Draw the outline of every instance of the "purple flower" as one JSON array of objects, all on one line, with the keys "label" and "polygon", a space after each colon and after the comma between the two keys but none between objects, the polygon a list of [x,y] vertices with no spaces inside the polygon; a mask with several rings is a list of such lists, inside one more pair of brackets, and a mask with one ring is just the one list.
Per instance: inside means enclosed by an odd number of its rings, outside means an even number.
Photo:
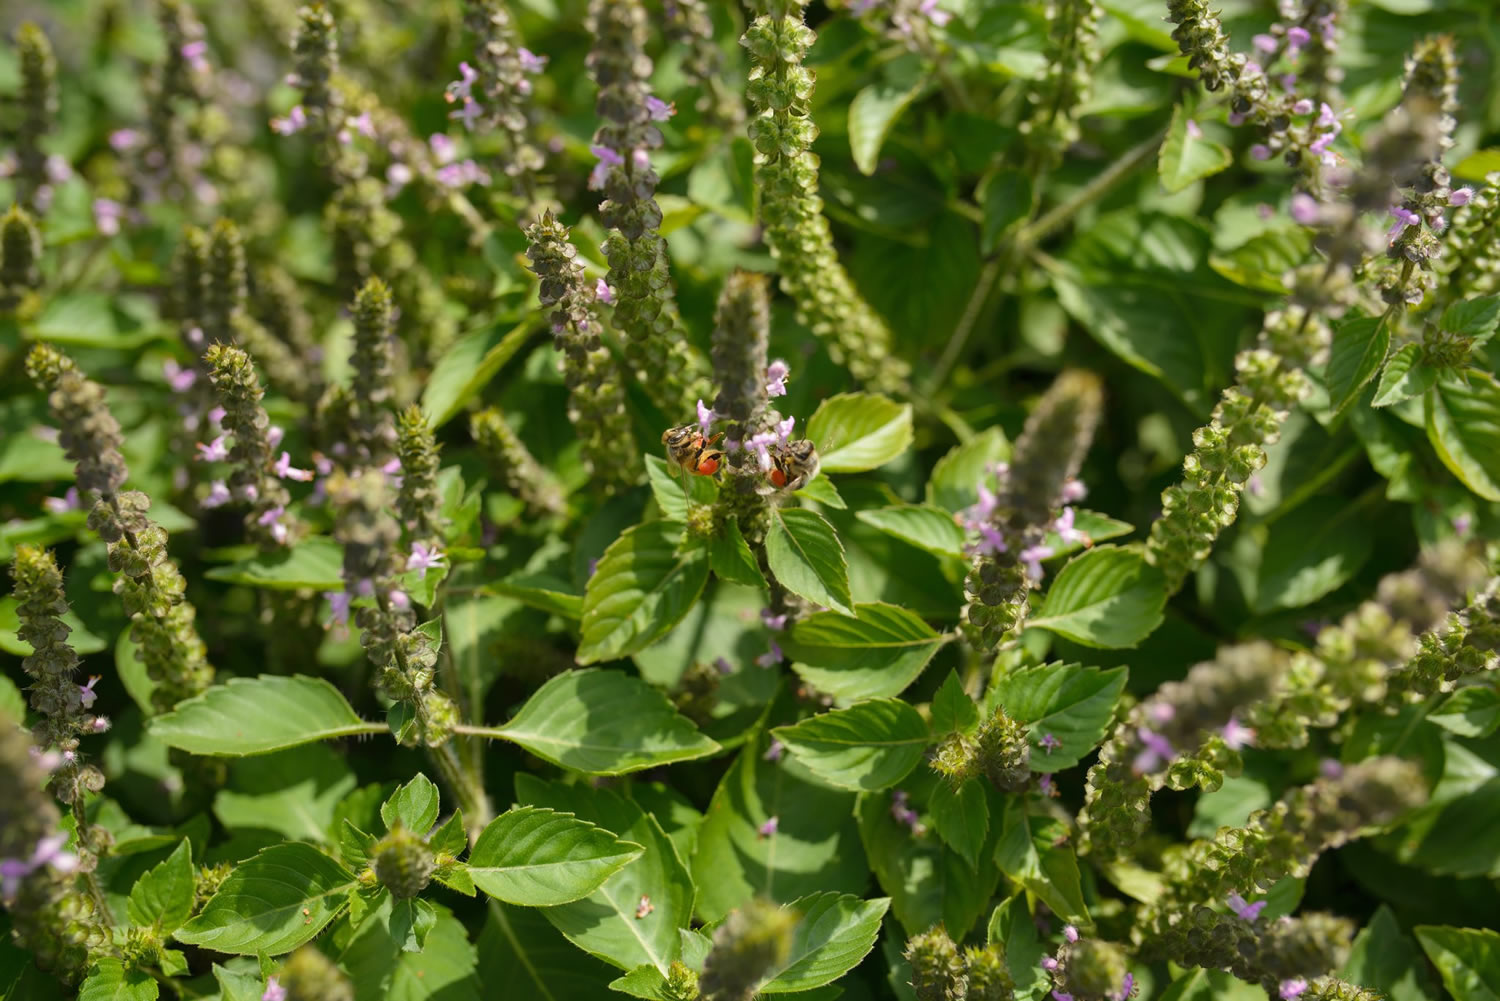
[{"label": "purple flower", "polygon": [[183,45],[179,50],[182,57],[195,72],[202,73],[207,72],[210,68],[206,60],[207,44],[202,40],[194,40]]},{"label": "purple flower", "polygon": [[444,566],[445,557],[441,550],[434,547],[428,547],[424,542],[415,542],[406,563],[406,571],[420,570],[424,580],[427,570]]},{"label": "purple flower", "polygon": [[777,632],[785,630],[788,618],[787,613],[775,614],[768,608],[762,608],[760,615],[763,625],[770,631]]},{"label": "purple flower", "polygon": [[777,834],[780,819],[776,816],[772,816],[757,828],[759,837],[764,838]]},{"label": "purple flower", "polygon": [[1244,123],[1247,116],[1243,113],[1231,110],[1227,117],[1228,124],[1232,126],[1238,126]]},{"label": "purple flower", "polygon": [[1250,146],[1250,153],[1253,158],[1259,161],[1265,161],[1270,159],[1271,155],[1271,150],[1267,145],[1258,143]]},{"label": "purple flower", "polygon": [[67,835],[60,832],[40,839],[29,860],[13,859],[0,860],[0,897],[9,900],[15,896],[21,880],[44,865],[49,865],[60,873],[73,872],[79,862],[77,856],[61,850],[67,839]]},{"label": "purple flower", "polygon": [[605,304],[612,304],[615,300],[615,295],[613,290],[603,278],[599,278],[596,283],[595,290],[597,300]]},{"label": "purple flower", "polygon": [[784,659],[784,653],[774,639],[769,642],[769,648],[768,652],[756,658],[755,663],[760,667],[765,668],[769,668],[781,663]]},{"label": "purple flower", "polygon": [[1111,996],[1117,1001],[1123,1001],[1133,993],[1134,987],[1134,981],[1133,974],[1127,972],[1123,979],[1120,991]]},{"label": "purple flower", "polygon": [[43,505],[48,512],[55,515],[59,515],[70,511],[79,509],[81,505],[78,492],[76,486],[68,488],[62,498],[49,497],[43,500]]},{"label": "purple flower", "polygon": [[1244,66],[1243,74],[1252,75],[1262,75],[1264,72],[1263,67],[1258,63],[1254,61],[1247,61]]},{"label": "purple flower", "polygon": [[1203,133],[1200,125],[1194,119],[1187,119],[1185,125],[1185,131],[1188,137],[1195,139],[1199,139],[1203,138]]},{"label": "purple flower", "polygon": [[976,528],[981,538],[969,547],[970,551],[979,555],[990,555],[1008,550],[1003,535],[996,526],[987,521],[978,523]]},{"label": "purple flower", "polygon": [[280,426],[272,425],[267,430],[266,437],[270,448],[275,449],[281,444],[285,434],[284,430]]},{"label": "purple flower", "polygon": [[1292,197],[1290,205],[1290,214],[1295,221],[1304,225],[1315,225],[1320,217],[1319,203],[1312,196],[1305,192],[1297,192]]},{"label": "purple flower", "polygon": [[1221,735],[1226,745],[1233,750],[1240,750],[1252,744],[1255,736],[1255,730],[1239,723],[1232,715],[1228,722],[1221,731]]},{"label": "purple flower", "polygon": [[86,685],[78,686],[79,690],[79,699],[82,707],[86,709],[91,708],[97,698],[97,693],[93,690],[101,676],[95,675],[90,677]]},{"label": "purple flower", "polygon": [[220,435],[207,444],[199,443],[195,446],[199,453],[197,457],[199,461],[225,461],[228,457],[228,450],[225,443],[226,439],[224,435]]},{"label": "purple flower", "polygon": [[290,136],[304,129],[308,122],[307,116],[304,108],[300,104],[293,107],[285,117],[272,118],[270,124],[271,129],[276,133],[283,136]]},{"label": "purple flower", "polygon": [[404,591],[397,589],[393,589],[388,593],[387,597],[392,607],[398,610],[405,610],[411,608],[411,601],[409,595]]},{"label": "purple flower", "polygon": [[94,734],[100,734],[107,732],[110,727],[110,722],[107,717],[101,716],[95,716],[88,725]]},{"label": "purple flower", "polygon": [[208,493],[200,502],[201,508],[210,509],[222,506],[231,500],[231,493],[224,481],[215,480],[211,484]]},{"label": "purple flower", "polygon": [[533,74],[538,74],[542,72],[549,61],[549,57],[536,55],[526,48],[522,47],[517,50],[522,71]]},{"label": "purple flower", "polygon": [[279,458],[272,467],[272,471],[278,478],[304,482],[311,481],[314,477],[313,471],[300,469],[291,466],[289,452],[282,451]]},{"label": "purple flower", "polygon": [[128,128],[123,128],[111,132],[108,138],[109,145],[117,152],[125,152],[137,146],[141,140],[141,136],[138,131]]},{"label": "purple flower", "polygon": [[1300,26],[1292,26],[1287,33],[1288,46],[1290,52],[1294,52],[1304,46],[1309,42],[1311,37],[1309,32],[1304,28]]},{"label": "purple flower", "polygon": [[765,761],[777,762],[783,757],[785,749],[783,744],[778,740],[773,737],[767,749],[762,756]]},{"label": "purple flower", "polygon": [[938,6],[938,0],[922,0],[917,11],[928,18],[932,24],[938,27],[944,27],[952,18],[952,13],[942,9]]},{"label": "purple flower", "polygon": [[368,111],[364,111],[354,118],[349,120],[349,124],[360,134],[368,139],[376,139],[376,134],[372,118]]},{"label": "purple flower", "polygon": [[1069,924],[1064,927],[1063,933],[1068,942],[1075,943],[1079,940],[1079,932],[1075,926]]},{"label": "purple flower", "polygon": [[1449,197],[1449,205],[1459,207],[1466,205],[1472,200],[1473,192],[1471,188],[1467,187],[1460,187],[1452,191]]},{"label": "purple flower", "polygon": [[435,176],[439,183],[452,188],[466,187],[473,184],[488,185],[490,181],[490,175],[472,159],[467,159],[461,162],[448,164],[439,168]]},{"label": "purple flower", "polygon": [[1311,99],[1303,98],[1294,103],[1292,110],[1294,114],[1303,115],[1310,114],[1315,109]]},{"label": "purple flower", "polygon": [[589,561],[587,569],[590,579],[597,571],[599,562],[599,558],[594,558]]},{"label": "purple flower", "polygon": [[285,544],[287,537],[288,529],[280,520],[285,513],[284,507],[278,505],[268,509],[257,518],[257,524],[268,527],[274,540],[279,544]]},{"label": "purple flower", "polygon": [[773,465],[769,450],[770,445],[777,443],[777,435],[773,432],[762,432],[751,437],[744,445],[746,450],[755,454],[758,458],[759,464],[763,472],[769,472]]},{"label": "purple flower", "polygon": [[1281,982],[1279,986],[1279,997],[1284,1001],[1293,1001],[1308,989],[1308,982],[1302,978],[1293,978]]},{"label": "purple flower", "polygon": [[1175,752],[1169,741],[1161,735],[1145,727],[1137,729],[1138,737],[1146,749],[1139,754],[1133,763],[1133,770],[1140,774],[1156,771],[1167,761],[1175,756]]},{"label": "purple flower", "polygon": [[653,95],[646,95],[645,104],[649,119],[653,121],[666,121],[676,113],[675,104],[662,101]]},{"label": "purple flower", "polygon": [[640,171],[646,171],[650,169],[650,163],[649,154],[645,148],[637,148],[632,151],[632,164],[635,170]]},{"label": "purple flower", "polygon": [[[1472,516],[1467,513],[1462,513],[1451,519],[1451,525],[1455,534],[1461,537],[1468,535],[1472,527]],[[73,495],[76,505],[76,490],[70,489],[69,493]]]},{"label": "purple flower", "polygon": [[125,213],[124,206],[114,200],[103,198],[93,200],[92,209],[96,229],[102,236],[116,236],[120,231],[120,221]]},{"label": "purple flower", "polygon": [[787,390],[785,384],[790,372],[788,364],[783,359],[776,359],[769,364],[765,375],[767,396],[773,398],[786,395]]},{"label": "purple flower", "polygon": [[1065,507],[1060,515],[1052,524],[1051,529],[1057,533],[1061,541],[1065,544],[1081,543],[1086,545],[1089,541],[1087,534],[1075,528],[1076,513],[1073,507]]},{"label": "purple flower", "polygon": [[1050,972],[1058,969],[1060,964],[1058,960],[1050,956],[1042,958],[1041,963],[1042,968]]},{"label": "purple flower", "polygon": [[589,190],[600,190],[603,186],[610,168],[624,166],[624,159],[620,154],[607,146],[599,145],[592,145],[589,150],[599,161],[589,176],[588,185]]},{"label": "purple flower", "polygon": [[456,145],[452,139],[444,133],[434,133],[428,140],[430,150],[436,162],[440,165],[447,164],[453,161],[457,154]]},{"label": "purple flower", "polygon": [[1239,893],[1231,893],[1226,900],[1232,912],[1245,921],[1254,922],[1267,904],[1266,900],[1258,901],[1252,904],[1247,902]]},{"label": "purple flower", "polygon": [[1416,213],[1402,206],[1396,206],[1391,209],[1391,214],[1395,220],[1387,233],[1387,242],[1394,243],[1408,226],[1419,224],[1420,218]]},{"label": "purple flower", "polygon": [[1343,775],[1344,769],[1341,763],[1334,759],[1330,758],[1325,758],[1320,761],[1319,766],[1320,775],[1328,779],[1337,779]]},{"label": "purple flower", "polygon": [[1061,500],[1065,503],[1073,503],[1084,499],[1087,495],[1087,487],[1083,482],[1075,478],[1069,478],[1065,483],[1061,492]]},{"label": "purple flower", "polygon": [[261,997],[261,1001],[286,1001],[288,994],[286,988],[280,985],[277,977],[273,976],[268,978],[265,990]]},{"label": "purple flower", "polygon": [[483,113],[483,107],[471,97],[465,97],[460,107],[448,115],[450,119],[461,121],[467,131],[472,131],[475,123]]},{"label": "purple flower", "polygon": [[1040,791],[1045,795],[1052,798],[1057,798],[1060,794],[1056,787],[1051,774],[1045,773],[1039,777],[1038,783]]},{"label": "purple flower", "polygon": [[696,403],[697,422],[700,426],[702,432],[706,437],[710,434],[712,423],[720,417],[715,411],[705,405],[701,397]]},{"label": "purple flower", "polygon": [[970,517],[975,521],[986,521],[991,518],[998,507],[999,502],[998,495],[982,480],[976,484],[977,502],[968,509]]},{"label": "purple flower", "polygon": [[1253,47],[1261,52],[1269,55],[1275,53],[1278,47],[1277,39],[1273,36],[1268,34],[1255,34],[1252,39]]},{"label": "purple flower", "polygon": [[1027,576],[1033,581],[1040,581],[1044,575],[1044,571],[1041,565],[1041,561],[1052,556],[1055,552],[1051,547],[1044,545],[1035,545],[1023,549],[1018,555],[1020,560],[1025,566]]},{"label": "purple flower", "polygon": [[1044,752],[1050,755],[1054,750],[1062,746],[1062,742],[1052,733],[1045,733],[1038,739],[1038,746],[1044,749]]},{"label": "purple flower", "polygon": [[445,100],[450,103],[472,101],[472,88],[478,79],[478,73],[466,62],[459,62],[460,79],[449,83],[445,90]]},{"label": "purple flower", "polygon": [[168,358],[163,364],[163,373],[170,388],[177,393],[184,393],[194,385],[198,374],[196,370],[179,365],[177,360]]},{"label": "purple flower", "polygon": [[1175,718],[1176,712],[1175,707],[1169,703],[1161,702],[1152,702],[1147,704],[1146,713],[1157,725],[1163,725]]},{"label": "purple flower", "polygon": [[390,187],[389,193],[394,194],[402,189],[412,180],[414,175],[412,169],[406,164],[397,162],[391,164],[386,170],[386,179]]}]

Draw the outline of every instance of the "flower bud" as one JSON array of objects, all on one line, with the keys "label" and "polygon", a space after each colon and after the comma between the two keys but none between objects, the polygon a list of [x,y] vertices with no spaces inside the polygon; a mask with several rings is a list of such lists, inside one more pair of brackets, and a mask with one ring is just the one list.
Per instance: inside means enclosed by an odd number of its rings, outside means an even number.
[{"label": "flower bud", "polygon": [[769,974],[783,964],[790,951],[797,915],[760,899],[754,899],[729,914],[713,935],[713,945],[705,958],[699,984],[704,996],[715,1001],[750,1001]]},{"label": "flower bud", "polygon": [[417,896],[429,883],[435,868],[435,859],[431,850],[420,836],[404,828],[399,822],[375,847],[371,855],[376,876],[397,900],[403,900]]}]

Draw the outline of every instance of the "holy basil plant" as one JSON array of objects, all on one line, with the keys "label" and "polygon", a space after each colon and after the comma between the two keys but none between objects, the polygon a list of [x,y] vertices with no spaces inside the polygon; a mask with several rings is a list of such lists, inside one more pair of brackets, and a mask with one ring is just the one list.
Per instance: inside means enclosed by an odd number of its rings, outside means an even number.
[{"label": "holy basil plant", "polygon": [[1500,97],[1492,0],[912,0],[455,0],[434,4],[73,0],[0,17],[0,565],[0,1001],[601,1001],[1128,1001],[1500,1001]]}]

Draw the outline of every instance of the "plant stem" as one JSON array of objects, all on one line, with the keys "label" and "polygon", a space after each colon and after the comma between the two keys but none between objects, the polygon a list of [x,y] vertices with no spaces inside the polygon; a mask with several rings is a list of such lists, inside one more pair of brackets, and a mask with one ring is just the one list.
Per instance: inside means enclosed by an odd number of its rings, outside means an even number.
[{"label": "plant stem", "polygon": [[1137,167],[1159,147],[1166,134],[1165,128],[1131,149],[1069,198],[1021,229],[1015,236],[1014,245],[1027,249],[1066,223],[1082,209],[1106,194],[1113,186]]}]

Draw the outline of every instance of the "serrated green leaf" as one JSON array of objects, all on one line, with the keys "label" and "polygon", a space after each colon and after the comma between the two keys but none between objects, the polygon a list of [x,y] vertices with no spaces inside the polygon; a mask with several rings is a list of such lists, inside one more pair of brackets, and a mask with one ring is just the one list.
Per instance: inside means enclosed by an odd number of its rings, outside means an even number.
[{"label": "serrated green leaf", "polygon": [[899,404],[882,395],[867,393],[845,393],[824,399],[806,425],[806,436],[818,446],[821,470],[831,473],[856,473],[878,468],[893,460],[910,446],[913,440],[912,409],[909,404]]},{"label": "serrated green leaf", "polygon": [[930,741],[927,725],[915,708],[898,699],[876,699],[857,703],[851,707],[820,714],[793,725],[775,728],[771,733],[816,777],[837,788],[868,791],[888,788],[899,782],[920,762]]},{"label": "serrated green leaf", "polygon": [[1382,317],[1352,317],[1339,324],[1334,333],[1325,378],[1331,411],[1336,414],[1342,413],[1357,398],[1364,387],[1376,374],[1385,360],[1390,344],[1390,324]]},{"label": "serrated green leaf", "polygon": [[1425,417],[1428,436],[1444,465],[1472,491],[1487,500],[1500,502],[1500,384],[1491,374],[1474,369],[1468,369],[1459,374],[1444,376],[1425,397],[1426,409]]},{"label": "serrated green leaf", "polygon": [[190,844],[184,838],[168,858],[141,876],[131,890],[127,906],[127,914],[131,923],[140,926],[154,927],[162,934],[169,934],[183,924],[192,913],[195,887]]},{"label": "serrated green leaf", "polygon": [[538,328],[535,321],[529,318],[524,322],[507,330],[497,323],[466,333],[445,350],[426,379],[421,408],[433,427],[440,427],[463,410],[466,404],[478,394]]},{"label": "serrated green leaf", "polygon": [[621,840],[612,833],[571,815],[536,807],[516,807],[496,818],[480,833],[468,860],[469,873],[478,889],[506,903],[537,907],[563,904],[586,897],[645,850],[639,845]]},{"label": "serrated green leaf", "polygon": [[573,587],[564,581],[546,574],[519,571],[500,579],[486,583],[481,590],[488,594],[510,598],[533,608],[574,620],[582,619],[586,597],[576,593]]},{"label": "serrated green leaf", "polygon": [[1493,686],[1481,684],[1460,688],[1440,704],[1428,717],[1434,723],[1461,736],[1475,738],[1489,737],[1500,725],[1500,693]]},{"label": "serrated green leaf", "polygon": [[683,525],[670,522],[651,522],[629,528],[606,549],[586,587],[581,624],[582,640],[575,659],[582,665],[625,657],[644,648],[666,634],[689,611],[707,581],[709,562],[706,549],[698,545],[681,546]]},{"label": "serrated green leaf", "polygon": [[147,970],[126,969],[120,960],[106,957],[98,962],[80,986],[77,995],[78,1001],[155,1001],[159,996],[159,984]]},{"label": "serrated green leaf", "polygon": [[1492,295],[1453,303],[1444,312],[1440,322],[1440,332],[1456,338],[1471,339],[1471,347],[1480,347],[1492,338],[1500,326],[1500,296]]},{"label": "serrated green leaf", "polygon": [[423,774],[418,773],[411,781],[398,788],[380,807],[380,814],[389,831],[399,822],[407,830],[425,838],[435,822],[440,808],[438,787]]},{"label": "serrated green leaf", "polygon": [[387,893],[379,908],[369,914],[338,957],[341,965],[358,988],[384,1001],[482,1001],[490,995],[482,990],[476,970],[480,959],[464,927],[446,907],[430,904],[436,919],[420,952],[403,951],[390,934],[390,914],[394,903]]},{"label": "serrated green leaf", "polygon": [[801,915],[793,931],[791,950],[781,968],[763,980],[758,989],[761,994],[776,994],[808,991],[832,982],[859,964],[872,948],[883,918],[890,905],[889,898],[864,900],[852,895],[826,892],[800,898],[785,907]]},{"label": "serrated green leaf", "polygon": [[922,505],[902,505],[889,507],[862,510],[855,513],[858,519],[886,533],[936,555],[957,558],[964,558],[964,530],[955,522],[952,514],[934,506]]},{"label": "serrated green leaf", "polygon": [[618,671],[594,669],[571,671],[551,679],[530,697],[510,723],[486,734],[520,744],[534,754],[563,767],[595,775],[617,775],[716,753],[720,746],[697,730],[693,723],[676,712],[665,696],[639,679]]},{"label": "serrated green leaf", "polygon": [[1477,929],[1427,925],[1414,928],[1417,938],[1428,957],[1438,969],[1445,985],[1456,1001],[1500,1001],[1500,934],[1492,929]]},{"label": "serrated green leaf", "polygon": [[1088,923],[1088,915],[1081,888],[1080,875],[1073,849],[1062,836],[1067,830],[1054,820],[1029,816],[1025,799],[1013,797],[1007,801],[1001,834],[996,847],[995,860],[1000,869],[1042,900],[1057,914],[1067,920]]},{"label": "serrated green leaf", "polygon": [[1021,893],[999,904],[992,913],[986,928],[986,944],[1000,944],[1004,948],[1006,965],[1016,986],[1017,998],[1036,998],[1044,995],[1051,984],[1050,974],[1041,967],[1040,960],[1049,950],[1046,943],[1042,942],[1036,925],[1028,911],[1026,894]]},{"label": "serrated green leaf", "polygon": [[1437,994],[1419,949],[1409,936],[1402,931],[1390,907],[1382,903],[1354,940],[1348,958],[1339,972],[1340,978],[1366,988],[1379,991],[1391,1001],[1431,1001]]},{"label": "serrated green leaf", "polygon": [[309,844],[294,842],[272,846],[238,864],[202,910],[172,936],[179,941],[219,952],[246,955],[281,955],[311,940],[348,905],[348,893],[359,886],[354,874]]},{"label": "serrated green leaf", "polygon": [[221,1001],[262,1001],[268,979],[257,973],[240,972],[231,970],[216,963],[212,967],[212,972],[220,989]]},{"label": "serrated green leaf", "polygon": [[203,573],[207,579],[248,586],[276,590],[343,591],[342,574],[343,549],[335,540],[321,536],[312,536],[298,542],[289,549],[254,556],[231,564],[209,568]]},{"label": "serrated green leaf", "polygon": [[1385,364],[1372,405],[1376,407],[1392,406],[1424,393],[1436,383],[1439,374],[1438,370],[1424,363],[1422,347],[1415,343],[1410,343],[1397,350]]},{"label": "serrated green leaf", "polygon": [[877,165],[881,146],[896,121],[920,92],[925,82],[922,59],[910,54],[895,60],[883,67],[880,79],[866,86],[855,94],[848,107],[848,132],[852,158],[857,168],[865,175],[873,174]]},{"label": "serrated green leaf", "polygon": [[1283,278],[1306,259],[1312,244],[1312,232],[1305,227],[1296,226],[1270,230],[1256,234],[1235,249],[1210,255],[1209,262],[1214,271],[1230,281],[1247,288],[1282,295],[1290,291]]},{"label": "serrated green leaf", "polygon": [[771,571],[781,586],[815,604],[850,613],[852,604],[844,549],[832,526],[816,512],[798,508],[772,508],[770,529],[766,541],[766,556]]},{"label": "serrated green leaf", "polygon": [[717,497],[718,487],[713,477],[691,474],[672,467],[661,456],[647,455],[646,462],[649,483],[663,520],[686,523],[690,507],[694,505],[711,505]]},{"label": "serrated green leaf", "polygon": [[402,952],[419,953],[424,949],[428,936],[436,925],[438,916],[433,904],[419,898],[393,900],[391,913],[387,923],[387,933]]},{"label": "serrated green leaf", "polygon": [[[1082,667],[1076,664],[1052,664],[1018,671],[1002,678],[997,686],[996,699],[1010,716],[1028,725],[1032,740],[1031,767],[1034,772],[1058,772],[1076,765],[1095,748],[1108,728],[1128,674],[1123,667],[1106,670]],[[1048,733],[1060,743],[1050,749],[1039,742]]]},{"label": "serrated green leaf", "polygon": [[1054,581],[1038,614],[1027,624],[1051,631],[1088,646],[1107,648],[1134,647],[1162,622],[1167,593],[1162,573],[1147,564],[1138,549],[1100,545],[1072,559]]},{"label": "serrated green leaf", "polygon": [[821,505],[837,510],[846,510],[847,506],[830,478],[822,472],[795,492],[795,496],[812,501]]},{"label": "serrated green leaf", "polygon": [[794,663],[794,671],[817,688],[843,701],[897,696],[916,678],[946,640],[915,614],[892,604],[874,603],[857,605],[853,616],[832,612],[820,612],[798,621],[780,642],[784,652]]},{"label": "serrated green leaf", "polygon": [[338,811],[358,782],[346,760],[325,745],[312,744],[256,757],[237,759],[230,764],[230,781],[214,795],[213,813],[228,830],[256,832],[273,831],[290,840],[326,844],[339,834]]},{"label": "serrated green leaf", "polygon": [[974,505],[978,499],[977,483],[992,475],[990,471],[993,466],[1010,458],[1011,446],[1001,428],[990,428],[977,434],[967,442],[955,446],[935,463],[926,487],[926,498],[928,503],[954,513]]},{"label": "serrated green leaf", "polygon": [[933,697],[931,705],[932,732],[935,736],[940,737],[952,732],[969,733],[977,726],[980,718],[978,706],[965,690],[956,671],[950,671],[948,676]]},{"label": "serrated green leaf", "polygon": [[1174,110],[1171,122],[1158,156],[1158,171],[1163,187],[1170,193],[1178,193],[1193,183],[1228,168],[1234,162],[1230,151],[1223,145],[1190,132],[1190,119],[1184,106],[1178,105]]},{"label": "serrated green leaf", "polygon": [[744,537],[736,519],[731,518],[726,521],[723,533],[712,539],[709,546],[710,569],[719,579],[750,587],[763,588],[767,585],[755,556]]},{"label": "serrated green leaf", "polygon": [[385,727],[361,720],[339,691],[326,680],[301,676],[261,676],[257,678],[233,678],[177,705],[172,711],[149,721],[149,734],[171,747],[202,755],[238,756],[263,754],[311,742],[381,732]]},{"label": "serrated green leaf", "polygon": [[928,804],[934,827],[943,841],[976,869],[990,828],[988,798],[980,781],[964,782],[956,788],[949,782],[943,781],[936,784]]}]

